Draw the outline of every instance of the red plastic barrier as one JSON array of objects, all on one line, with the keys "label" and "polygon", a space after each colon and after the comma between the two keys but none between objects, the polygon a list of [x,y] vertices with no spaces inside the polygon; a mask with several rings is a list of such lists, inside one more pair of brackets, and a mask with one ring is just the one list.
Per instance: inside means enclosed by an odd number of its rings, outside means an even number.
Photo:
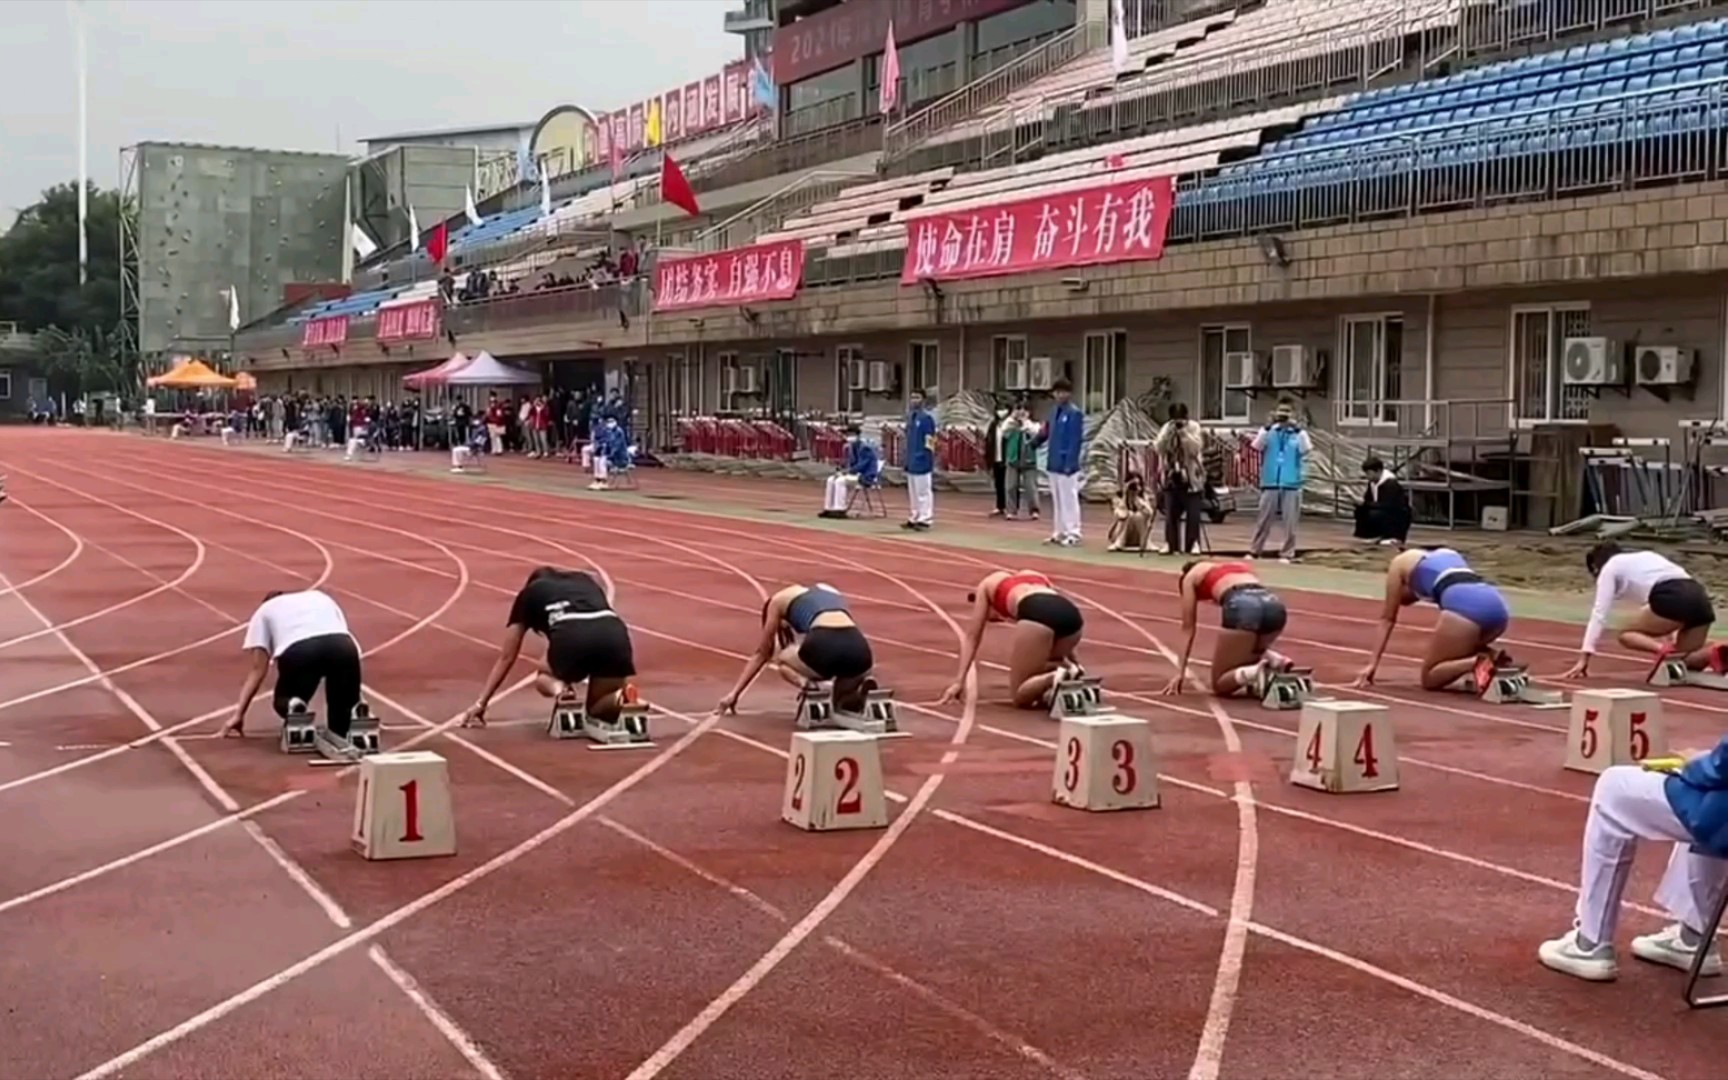
[{"label": "red plastic barrier", "polygon": [[905,460],[905,432],[904,425],[899,423],[886,423],[882,425],[880,437],[881,445],[881,458],[883,466],[903,467]]},{"label": "red plastic barrier", "polygon": [[983,433],[972,427],[951,427],[937,432],[937,461],[939,470],[946,472],[975,472],[984,470],[986,460]]},{"label": "red plastic barrier", "polygon": [[838,426],[822,421],[806,421],[806,427],[811,460],[839,467],[845,464],[846,457],[846,435]]},{"label": "red plastic barrier", "polygon": [[778,460],[790,460],[796,448],[796,439],[791,432],[776,422],[769,420],[755,420],[751,425],[756,433],[755,456],[759,458]]}]

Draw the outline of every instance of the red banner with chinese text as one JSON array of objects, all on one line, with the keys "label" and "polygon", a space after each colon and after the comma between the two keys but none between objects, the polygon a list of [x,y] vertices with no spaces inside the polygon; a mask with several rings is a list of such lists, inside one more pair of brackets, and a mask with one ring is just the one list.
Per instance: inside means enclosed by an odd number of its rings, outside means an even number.
[{"label": "red banner with chinese text", "polygon": [[311,320],[303,326],[302,347],[307,349],[340,345],[346,341],[349,325],[349,317],[344,315]]},{"label": "red banner with chinese text", "polygon": [[802,240],[791,240],[659,262],[655,270],[654,311],[661,312],[706,307],[739,306],[755,302],[787,300],[795,297],[801,285],[804,266],[804,248]]},{"label": "red banner with chinese text", "polygon": [[435,338],[440,334],[442,304],[440,300],[433,299],[381,309],[378,314],[376,340],[386,343],[397,341],[420,340]]},{"label": "red banner with chinese text", "polygon": [[1170,176],[1126,181],[960,211],[914,218],[907,223],[907,245],[901,283],[914,284],[924,279],[956,280],[1161,258],[1174,205],[1174,184]]}]

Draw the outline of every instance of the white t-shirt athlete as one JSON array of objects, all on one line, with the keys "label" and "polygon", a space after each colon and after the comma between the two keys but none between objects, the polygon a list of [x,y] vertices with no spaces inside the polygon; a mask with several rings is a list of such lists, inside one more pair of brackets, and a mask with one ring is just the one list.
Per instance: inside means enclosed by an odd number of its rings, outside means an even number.
[{"label": "white t-shirt athlete", "polygon": [[1648,551],[1635,551],[1614,555],[1600,569],[1591,615],[1585,631],[1582,648],[1585,653],[1594,654],[1607,624],[1607,619],[1616,601],[1646,604],[1652,589],[1663,581],[1689,578],[1689,574],[1681,567],[1657,553]]},{"label": "white t-shirt athlete", "polygon": [[319,636],[350,633],[344,614],[332,598],[318,589],[281,594],[266,601],[255,612],[248,627],[243,649],[263,649],[274,659],[298,642]]}]

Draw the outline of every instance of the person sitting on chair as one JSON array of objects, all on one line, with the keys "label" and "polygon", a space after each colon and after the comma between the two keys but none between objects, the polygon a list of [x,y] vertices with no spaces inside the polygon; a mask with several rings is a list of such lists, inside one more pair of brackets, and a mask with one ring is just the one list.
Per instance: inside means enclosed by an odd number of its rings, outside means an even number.
[{"label": "person sitting on chair", "polygon": [[1583,861],[1572,930],[1539,946],[1538,957],[1543,966],[1587,981],[1614,981],[1619,971],[1613,942],[1623,894],[1640,839],[1672,842],[1667,869],[1655,893],[1656,901],[1675,920],[1663,930],[1632,939],[1632,953],[1641,960],[1689,971],[1700,947],[1710,949],[1701,966],[1701,975],[1719,975],[1722,961],[1708,922],[1728,880],[1728,738],[1707,754],[1608,767],[1595,784],[1584,829]]},{"label": "person sitting on chair", "polygon": [[825,518],[846,518],[854,491],[865,490],[879,488],[881,469],[879,457],[874,446],[862,438],[861,431],[857,425],[851,425],[847,431],[846,461],[843,467],[828,478],[825,488],[824,508],[819,516]]},{"label": "person sitting on chair", "polygon": [[1144,551],[1149,535],[1154,512],[1145,492],[1143,478],[1137,473],[1129,473],[1113,500],[1113,519],[1107,539],[1107,550],[1113,552],[1125,550]]},{"label": "person sitting on chair", "polygon": [[1412,513],[1409,496],[1403,485],[1378,457],[1370,455],[1362,462],[1362,471],[1366,479],[1364,498],[1356,507],[1354,536],[1359,539],[1377,542],[1382,545],[1402,547],[1406,543],[1412,521]]},{"label": "person sitting on chair", "polygon": [[609,490],[611,474],[628,465],[629,457],[626,436],[615,417],[607,416],[595,430],[591,453],[591,463],[594,479],[590,486],[590,490]]}]

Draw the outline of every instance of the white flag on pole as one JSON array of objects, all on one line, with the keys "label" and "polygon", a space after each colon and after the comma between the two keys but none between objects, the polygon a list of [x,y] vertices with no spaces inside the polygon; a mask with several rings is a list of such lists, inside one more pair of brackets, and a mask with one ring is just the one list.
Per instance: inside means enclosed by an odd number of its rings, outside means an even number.
[{"label": "white flag on pole", "polygon": [[240,317],[237,288],[231,284],[226,290],[228,301],[228,321],[231,331],[237,331],[240,324]]},{"label": "white flag on pole", "polygon": [[418,252],[421,248],[420,229],[418,225],[417,216],[411,203],[408,208],[409,226],[411,237],[411,252]]},{"label": "white flag on pole", "polygon": [[465,191],[465,214],[469,224],[477,226],[482,223],[482,219],[477,210],[472,187],[467,187]]},{"label": "white flag on pole", "polygon": [[542,168],[539,170],[540,176],[540,213],[542,217],[549,217],[552,211],[552,206],[548,169]]},{"label": "white flag on pole", "polygon": [[1123,8],[1123,0],[1111,0],[1111,49],[1112,65],[1116,74],[1120,75],[1126,71],[1129,63],[1129,50]]}]

